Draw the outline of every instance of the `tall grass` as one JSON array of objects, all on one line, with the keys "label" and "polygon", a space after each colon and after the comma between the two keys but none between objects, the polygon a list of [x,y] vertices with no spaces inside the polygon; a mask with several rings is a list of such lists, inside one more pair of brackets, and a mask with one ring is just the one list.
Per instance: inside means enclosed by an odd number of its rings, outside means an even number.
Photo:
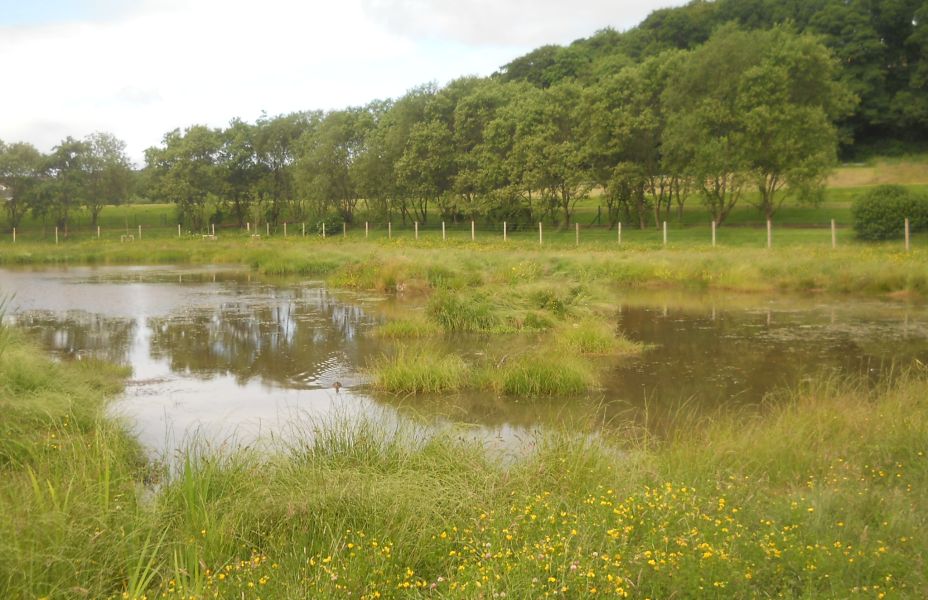
[{"label": "tall grass", "polygon": [[664,441],[625,437],[623,428],[573,432],[552,430],[534,435],[520,456],[503,462],[480,441],[453,428],[430,433],[391,421],[336,421],[314,425],[275,452],[182,450],[173,476],[144,462],[126,430],[100,416],[106,396],[118,390],[122,371],[97,364],[54,363],[17,337],[0,364],[0,556],[0,596],[6,598],[217,597],[226,598],[361,597],[594,597],[606,594],[622,597],[919,597],[928,584],[924,560],[928,552],[928,373],[917,367],[888,384],[873,385],[832,379],[797,389],[758,415],[717,416],[710,422],[692,423]]},{"label": "tall grass", "polygon": [[458,356],[451,354],[442,355],[428,349],[407,350],[403,349],[391,356],[385,356],[374,362],[375,386],[381,390],[397,393],[439,393],[459,391],[472,386],[472,369]]}]

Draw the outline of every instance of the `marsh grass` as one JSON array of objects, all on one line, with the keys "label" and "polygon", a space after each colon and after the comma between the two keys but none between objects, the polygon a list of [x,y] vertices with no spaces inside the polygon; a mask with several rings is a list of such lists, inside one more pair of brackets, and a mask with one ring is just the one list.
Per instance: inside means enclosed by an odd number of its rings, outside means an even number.
[{"label": "marsh grass", "polygon": [[636,355],[644,351],[646,345],[628,339],[620,334],[614,324],[610,324],[607,320],[586,319],[578,322],[566,324],[557,332],[555,342],[569,352],[578,354],[599,355]]},{"label": "marsh grass", "polygon": [[400,318],[383,323],[377,326],[374,331],[374,335],[380,338],[396,340],[429,338],[441,335],[442,331],[440,327],[434,323],[421,318]]},{"label": "marsh grass", "polygon": [[502,332],[504,328],[504,320],[500,315],[497,307],[483,294],[475,293],[465,296],[461,294],[440,290],[431,297],[428,306],[428,317],[445,331],[451,333],[479,333]]},{"label": "marsh grass", "polygon": [[488,370],[484,375],[491,389],[506,395],[524,397],[584,395],[598,385],[592,366],[586,361],[578,357],[549,355],[545,353],[533,352],[521,355],[505,361],[499,366]]},{"label": "marsh grass", "polygon": [[917,366],[879,385],[825,378],[783,394],[757,414],[722,414],[698,421],[683,409],[677,433],[661,440],[630,435],[620,426],[588,432],[552,429],[534,435],[517,461],[498,462],[479,440],[449,428],[430,434],[395,422],[358,420],[320,424],[280,446],[278,451],[180,449],[176,472],[161,474],[157,488],[146,487],[153,474],[124,428],[101,417],[106,396],[118,390],[123,371],[97,364],[53,363],[17,336],[0,363],[0,457],[0,596],[14,598],[219,597],[223,598],[364,597],[544,597],[671,597],[675,595],[723,597],[918,597],[928,584],[924,560],[928,550],[928,372]]},{"label": "marsh grass", "polygon": [[473,369],[459,356],[452,354],[443,354],[427,348],[403,349],[390,356],[383,356],[374,362],[373,371],[375,375],[375,388],[385,391],[396,393],[439,393],[459,391],[473,386]]},{"label": "marsh grass", "polygon": [[[572,289],[579,289],[589,301],[617,288],[649,286],[748,291],[825,291],[838,294],[928,293],[928,252],[924,251],[926,238],[915,236],[911,253],[904,253],[901,244],[862,244],[842,240],[835,250],[824,244],[777,245],[770,251],[760,245],[710,247],[706,241],[684,239],[664,249],[658,244],[630,241],[619,246],[612,242],[591,242],[580,250],[567,246],[538,247],[526,241],[472,243],[395,240],[390,241],[274,239],[257,242],[228,239],[207,243],[194,240],[150,240],[133,244],[86,242],[62,244],[19,243],[2,248],[0,264],[239,264],[267,274],[317,276],[335,287],[392,292],[408,289],[456,291],[508,299],[519,295],[521,304],[534,289],[547,287],[553,294],[540,313],[550,316],[561,311]],[[451,327],[490,328],[498,325],[513,328],[507,311],[486,314],[461,312],[457,306],[446,306],[440,317]]]}]

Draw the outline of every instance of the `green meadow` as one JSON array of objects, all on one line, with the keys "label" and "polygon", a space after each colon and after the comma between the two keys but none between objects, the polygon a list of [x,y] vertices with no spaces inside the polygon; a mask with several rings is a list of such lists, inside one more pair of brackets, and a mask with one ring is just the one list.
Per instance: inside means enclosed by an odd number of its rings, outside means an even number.
[{"label": "green meadow", "polygon": [[[698,417],[681,412],[667,436],[657,436],[631,419],[579,430],[567,422],[538,431],[515,460],[500,460],[492,448],[454,424],[430,433],[369,418],[306,424],[305,435],[267,449],[210,450],[194,443],[179,449],[170,463],[153,462],[124,423],[106,410],[130,373],[95,360],[65,361],[49,358],[18,328],[0,325],[0,594],[5,598],[522,598],[669,597],[919,598],[928,586],[928,372],[922,364],[901,365],[890,381],[824,377],[780,391],[755,411],[733,411]],[[658,230],[612,229],[589,227],[594,202],[577,209],[582,230],[547,228],[541,245],[536,227],[506,232],[481,225],[471,241],[469,223],[441,229],[395,226],[389,238],[383,226],[304,237],[296,227],[257,238],[228,225],[213,239],[188,231],[178,237],[166,205],[108,207],[102,215],[100,240],[82,228],[56,243],[32,221],[16,242],[0,242],[0,266],[17,268],[141,264],[239,264],[258,273],[324,280],[328,286],[396,297],[400,306],[373,333],[391,348],[368,365],[372,390],[393,395],[470,393],[531,402],[541,397],[571,398],[598,389],[602,356],[635,356],[646,349],[607,323],[617,290],[648,287],[761,294],[825,294],[853,299],[890,297],[918,301],[928,294],[928,238],[919,233],[907,253],[901,242],[857,243],[848,225],[851,191],[835,188],[821,207],[786,206],[776,219],[771,248],[753,210],[736,211],[712,247],[702,211],[689,206],[681,223],[671,220],[666,247]],[[120,236],[142,224],[142,240],[119,241]],[[478,352],[460,353],[455,345],[465,337]],[[832,217],[840,224],[834,249],[828,224]]]}]

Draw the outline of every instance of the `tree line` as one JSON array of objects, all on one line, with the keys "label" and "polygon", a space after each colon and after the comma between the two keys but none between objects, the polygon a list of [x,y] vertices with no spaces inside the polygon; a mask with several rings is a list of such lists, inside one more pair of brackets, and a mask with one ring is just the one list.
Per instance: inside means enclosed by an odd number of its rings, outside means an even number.
[{"label": "tree line", "polygon": [[[399,98],[328,112],[313,111],[259,118],[254,124],[236,119],[223,129],[197,125],[168,132],[160,145],[147,150],[135,193],[177,204],[178,218],[193,230],[218,221],[282,223],[329,219],[352,223],[362,209],[368,220],[485,220],[518,224],[543,220],[569,225],[577,201],[596,189],[610,225],[621,220],[643,228],[667,219],[693,198],[701,201],[714,221],[721,225],[736,205],[748,198],[769,219],[789,196],[813,203],[820,199],[825,177],[836,161],[842,123],[859,108],[859,96],[844,75],[844,65],[820,38],[787,23],[758,31],[726,23],[693,48],[668,48],[632,60],[620,53],[597,63],[595,79],[573,76],[519,59],[491,78],[464,77],[441,87],[423,84]],[[10,224],[27,208],[66,219],[68,208],[116,198],[116,170],[101,179],[92,139],[63,141],[48,157],[38,157],[22,143],[0,148],[0,181],[8,186]],[[121,146],[111,135],[96,134],[113,142],[111,149]],[[106,165],[125,164],[113,156]],[[536,82],[538,72],[550,73]]]}]

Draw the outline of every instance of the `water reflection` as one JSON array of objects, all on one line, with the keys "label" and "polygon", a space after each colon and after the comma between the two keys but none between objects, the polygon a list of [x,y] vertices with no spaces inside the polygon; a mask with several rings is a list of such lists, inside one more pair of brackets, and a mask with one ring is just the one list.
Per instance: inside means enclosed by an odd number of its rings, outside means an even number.
[{"label": "water reflection", "polygon": [[131,341],[135,334],[136,322],[130,319],[106,316],[80,311],[69,311],[63,314],[49,311],[30,311],[12,316],[10,321],[27,331],[44,347],[55,353],[69,358],[80,359],[89,354],[110,362],[124,364],[128,363],[128,354]]},{"label": "water reflection", "polygon": [[226,301],[212,307],[202,307],[150,319],[152,358],[168,360],[172,370],[209,378],[219,374],[230,374],[241,386],[254,378],[288,388],[330,387],[339,380],[344,385],[352,385],[358,382],[356,366],[362,364],[373,350],[371,339],[360,334],[361,329],[370,325],[372,321],[361,308],[339,302],[322,288],[288,290],[262,298],[260,302]]},{"label": "water reflection", "polygon": [[[883,376],[889,365],[905,365],[916,359],[928,363],[928,307],[882,301],[656,292],[617,294],[613,319],[628,337],[649,344],[649,350],[638,358],[599,357],[603,388],[582,397],[535,399],[502,398],[488,392],[430,397],[372,395],[360,374],[368,360],[385,349],[369,332],[381,315],[409,310],[402,302],[332,293],[312,281],[271,281],[229,269],[140,268],[136,267],[29,271],[0,270],[0,290],[16,292],[13,318],[46,347],[66,359],[93,355],[132,366],[133,376],[115,409],[129,419],[145,446],[165,454],[195,436],[218,443],[252,444],[265,437],[296,435],[337,414],[349,420],[366,416],[397,423],[425,423],[434,428],[459,422],[472,425],[469,434],[501,447],[519,447],[538,429],[552,424],[586,432],[605,425],[634,423],[659,434],[682,422],[679,417],[742,409],[756,404],[772,391],[810,377]],[[486,350],[487,339],[453,338],[436,345],[472,358]],[[516,336],[492,340],[510,352],[538,343],[535,338]],[[345,386],[336,393],[335,381]]]}]

